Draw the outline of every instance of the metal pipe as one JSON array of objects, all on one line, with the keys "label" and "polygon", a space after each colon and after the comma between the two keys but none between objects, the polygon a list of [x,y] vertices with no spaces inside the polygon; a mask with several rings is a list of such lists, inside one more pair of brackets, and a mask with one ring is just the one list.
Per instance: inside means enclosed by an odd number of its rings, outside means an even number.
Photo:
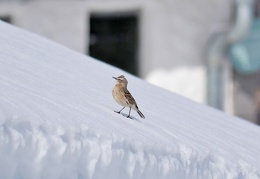
[{"label": "metal pipe", "polygon": [[253,9],[252,11],[254,0],[235,0],[236,10],[236,19],[234,24],[228,31],[219,33],[215,35],[209,48],[207,58],[207,103],[211,106],[223,110],[224,108],[224,86],[223,79],[224,61],[226,58],[226,53],[229,46],[243,39],[248,33],[250,29],[252,21],[252,15]]}]

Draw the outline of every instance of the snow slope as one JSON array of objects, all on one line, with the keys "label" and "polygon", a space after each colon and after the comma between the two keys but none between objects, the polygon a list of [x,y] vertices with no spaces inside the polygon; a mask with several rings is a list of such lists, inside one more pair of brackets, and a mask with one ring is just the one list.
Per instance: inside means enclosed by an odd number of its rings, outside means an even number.
[{"label": "snow slope", "polygon": [[[59,178],[64,179],[84,178],[89,179],[164,179],[168,178],[185,179],[201,178],[206,179],[217,178],[240,179],[244,178],[251,179],[260,178],[260,127],[243,120],[229,116],[223,113],[152,85],[125,72],[68,49],[36,35],[0,22],[0,162],[0,178],[36,179],[41,178],[55,179]],[[136,112],[132,112],[133,119],[129,119],[112,111],[121,109],[112,98],[111,91],[116,81],[110,77],[121,75],[125,75],[129,82],[129,89],[135,98],[146,119],[141,119]],[[128,110],[123,111],[127,114]]]}]

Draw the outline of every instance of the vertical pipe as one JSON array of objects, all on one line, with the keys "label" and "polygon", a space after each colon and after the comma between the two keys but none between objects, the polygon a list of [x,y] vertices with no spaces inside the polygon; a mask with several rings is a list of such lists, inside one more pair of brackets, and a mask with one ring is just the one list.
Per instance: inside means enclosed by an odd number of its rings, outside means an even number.
[{"label": "vertical pipe", "polygon": [[224,61],[226,57],[226,52],[228,47],[233,44],[243,39],[248,33],[251,26],[252,18],[252,11],[254,0],[235,0],[236,10],[236,19],[234,25],[227,32],[223,32],[216,35],[211,44],[208,51],[207,60],[207,103],[211,106],[219,109],[224,111],[224,86],[223,79]]}]

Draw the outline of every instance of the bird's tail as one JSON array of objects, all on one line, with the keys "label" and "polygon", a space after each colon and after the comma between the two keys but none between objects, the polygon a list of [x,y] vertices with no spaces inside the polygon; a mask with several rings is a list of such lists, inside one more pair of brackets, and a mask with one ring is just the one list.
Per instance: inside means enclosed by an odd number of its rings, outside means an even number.
[{"label": "bird's tail", "polygon": [[141,118],[145,118],[145,117],[139,109],[137,105],[135,104],[132,108],[139,114]]},{"label": "bird's tail", "polygon": [[145,118],[145,117],[138,108],[137,110],[138,115],[139,114],[141,118]]}]

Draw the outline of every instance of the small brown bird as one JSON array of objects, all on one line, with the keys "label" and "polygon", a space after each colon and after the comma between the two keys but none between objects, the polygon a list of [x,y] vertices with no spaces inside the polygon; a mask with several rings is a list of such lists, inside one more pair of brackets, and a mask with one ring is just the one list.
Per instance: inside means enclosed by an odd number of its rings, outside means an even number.
[{"label": "small brown bird", "polygon": [[129,107],[130,108],[129,113],[127,117],[129,118],[130,116],[131,109],[134,109],[139,114],[141,118],[145,118],[145,117],[138,108],[138,107],[135,100],[128,90],[127,87],[128,82],[124,76],[122,75],[118,77],[112,77],[116,80],[116,84],[112,91],[112,93],[113,97],[118,104],[122,106],[125,106],[119,111],[114,111],[116,112],[120,114],[120,113],[125,107]]}]

